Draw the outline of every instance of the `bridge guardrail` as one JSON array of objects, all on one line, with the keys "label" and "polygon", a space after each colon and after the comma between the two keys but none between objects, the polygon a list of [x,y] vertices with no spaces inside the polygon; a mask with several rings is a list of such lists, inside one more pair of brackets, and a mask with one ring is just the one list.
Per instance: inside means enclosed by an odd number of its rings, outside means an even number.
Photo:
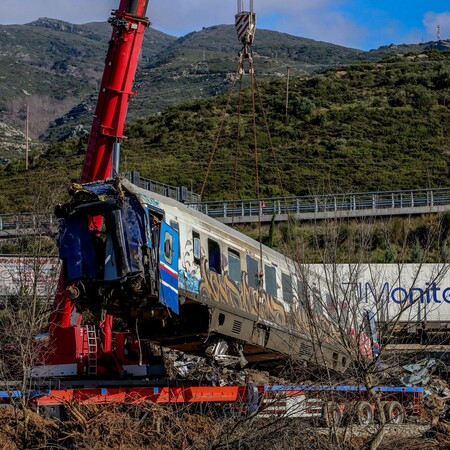
[{"label": "bridge guardrail", "polygon": [[57,219],[51,214],[20,213],[15,214],[0,214],[0,231],[5,231],[21,229],[34,229],[41,228],[44,226],[52,226],[57,224]]},{"label": "bridge guardrail", "polygon": [[191,191],[185,186],[177,187],[141,177],[139,171],[133,171],[126,174],[126,178],[136,185],[142,188],[179,201],[186,203],[196,203],[200,201],[200,195]]},{"label": "bridge guardrail", "polygon": [[[187,205],[217,219],[223,219],[235,217],[248,218],[263,216],[270,217],[274,214],[279,215],[311,213],[310,214],[357,211],[396,210],[396,214],[409,213],[415,208],[437,208],[441,206],[450,206],[450,188],[436,188],[438,189],[360,193],[293,197],[265,198],[258,201],[253,199],[245,200],[198,202],[199,196],[195,193],[188,197]],[[56,218],[52,215],[22,213],[20,214],[0,214],[0,231],[8,231],[20,229],[35,229],[58,224]],[[167,185],[160,185],[159,188],[162,194],[176,199],[181,191],[166,190],[171,187]],[[150,183],[150,181],[143,179],[142,183]],[[152,187],[146,184],[145,188]]]},{"label": "bridge guardrail", "polygon": [[242,217],[264,215],[274,215],[312,213],[326,213],[365,210],[406,209],[422,207],[437,207],[443,205],[450,205],[450,188],[440,188],[436,189],[378,192],[372,192],[345,194],[292,197],[266,198],[259,200],[245,200],[216,201],[193,203],[188,205],[212,217],[219,218],[224,218],[236,216]]}]

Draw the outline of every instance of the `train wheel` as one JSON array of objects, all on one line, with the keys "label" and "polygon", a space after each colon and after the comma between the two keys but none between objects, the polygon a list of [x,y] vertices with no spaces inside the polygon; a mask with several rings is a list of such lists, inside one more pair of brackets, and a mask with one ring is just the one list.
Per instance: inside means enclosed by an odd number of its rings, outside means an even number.
[{"label": "train wheel", "polygon": [[387,401],[384,406],[386,417],[388,423],[399,424],[403,424],[405,417],[405,412],[402,405],[397,401]]},{"label": "train wheel", "polygon": [[339,406],[336,402],[328,402],[324,405],[323,412],[323,419],[327,427],[340,427],[342,420],[342,413]]},{"label": "train wheel", "polygon": [[373,423],[374,417],[374,413],[372,407],[370,403],[365,401],[360,401],[362,402],[358,402],[357,406],[356,411],[357,420],[360,425],[369,425]]}]

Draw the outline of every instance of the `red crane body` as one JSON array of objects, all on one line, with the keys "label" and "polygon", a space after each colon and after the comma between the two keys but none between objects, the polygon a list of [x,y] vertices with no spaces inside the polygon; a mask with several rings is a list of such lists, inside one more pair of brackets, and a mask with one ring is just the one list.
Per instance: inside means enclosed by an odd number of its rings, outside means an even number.
[{"label": "red crane body", "polygon": [[124,127],[130,95],[134,94],[132,88],[145,28],[150,24],[145,16],[148,0],[121,0],[119,9],[115,11],[109,21],[113,25],[113,30],[109,49],[107,54],[103,76],[88,145],[81,176],[81,183],[85,183],[105,179],[111,176],[112,158],[112,144],[123,138]]},{"label": "red crane body", "polygon": [[[132,89],[145,29],[151,24],[145,16],[149,0],[120,0],[119,8],[113,11],[109,22],[113,28],[108,50],[92,126],[80,180],[81,184],[100,180],[104,180],[112,176],[112,147],[122,139],[130,95],[135,95]],[[114,364],[111,364],[112,340],[112,316],[106,315],[100,324],[102,346],[101,351],[94,351],[89,341],[89,333],[85,327],[81,327],[81,314],[74,315],[74,307],[68,292],[62,290],[62,272],[54,302],[48,329],[50,351],[43,356],[40,368],[35,369],[36,376],[61,375],[77,375],[87,371],[82,355],[87,353],[92,354],[91,360],[101,353],[108,360],[105,368],[98,370],[108,375],[109,368],[114,373]],[[101,226],[93,216],[92,228],[97,229]],[[121,369],[115,364],[116,371]],[[121,338],[128,339],[127,335]]]}]

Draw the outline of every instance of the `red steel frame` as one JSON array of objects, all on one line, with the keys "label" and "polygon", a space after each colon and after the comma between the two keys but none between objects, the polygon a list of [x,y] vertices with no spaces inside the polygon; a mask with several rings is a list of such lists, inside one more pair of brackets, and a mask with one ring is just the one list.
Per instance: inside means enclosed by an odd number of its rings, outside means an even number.
[{"label": "red steel frame", "polygon": [[[76,404],[80,405],[93,404],[137,404],[142,402],[188,404],[195,403],[245,403],[246,386],[187,386],[185,387],[115,387],[68,389],[54,390],[34,398],[31,402],[34,407],[58,406],[66,404]],[[316,388],[297,389],[290,387],[278,387],[276,391],[260,386],[259,390],[263,408],[270,404],[278,408],[269,412],[275,415],[284,415],[286,411],[286,398],[294,396],[305,395],[309,399],[313,398],[325,401],[327,392]],[[423,392],[408,392],[401,390],[397,392],[383,392],[383,400],[398,400],[403,406],[412,400],[412,409],[404,411],[409,415],[422,415]],[[342,410],[355,399],[364,400],[367,392],[361,391],[352,391],[348,392],[340,391],[344,396],[338,402]]]},{"label": "red steel frame", "polygon": [[103,404],[120,403],[133,404],[145,402],[162,403],[189,403],[212,402],[234,402],[243,401],[245,397],[245,387],[241,386],[226,386],[220,387],[192,386],[190,387],[141,387],[119,388],[97,388],[75,389],[52,390],[48,393],[32,400],[32,402],[36,407],[62,405],[66,403],[89,404]]},{"label": "red steel frame", "polygon": [[80,181],[84,183],[105,179],[111,176],[112,160],[112,144],[125,137],[123,133],[130,95],[135,94],[132,89],[145,28],[150,24],[145,16],[148,0],[139,0],[135,1],[121,0],[119,9],[113,12],[112,24],[113,30],[107,57],[88,145]]}]

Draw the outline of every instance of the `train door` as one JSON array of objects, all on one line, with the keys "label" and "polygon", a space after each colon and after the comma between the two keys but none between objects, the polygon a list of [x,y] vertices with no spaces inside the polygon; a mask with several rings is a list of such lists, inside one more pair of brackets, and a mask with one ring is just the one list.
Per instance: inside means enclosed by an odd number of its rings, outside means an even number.
[{"label": "train door", "polygon": [[161,223],[159,252],[160,280],[160,290],[159,294],[160,302],[169,308],[175,313],[179,314],[178,293],[178,270],[179,248],[179,241],[178,232],[176,231],[164,222]]}]

